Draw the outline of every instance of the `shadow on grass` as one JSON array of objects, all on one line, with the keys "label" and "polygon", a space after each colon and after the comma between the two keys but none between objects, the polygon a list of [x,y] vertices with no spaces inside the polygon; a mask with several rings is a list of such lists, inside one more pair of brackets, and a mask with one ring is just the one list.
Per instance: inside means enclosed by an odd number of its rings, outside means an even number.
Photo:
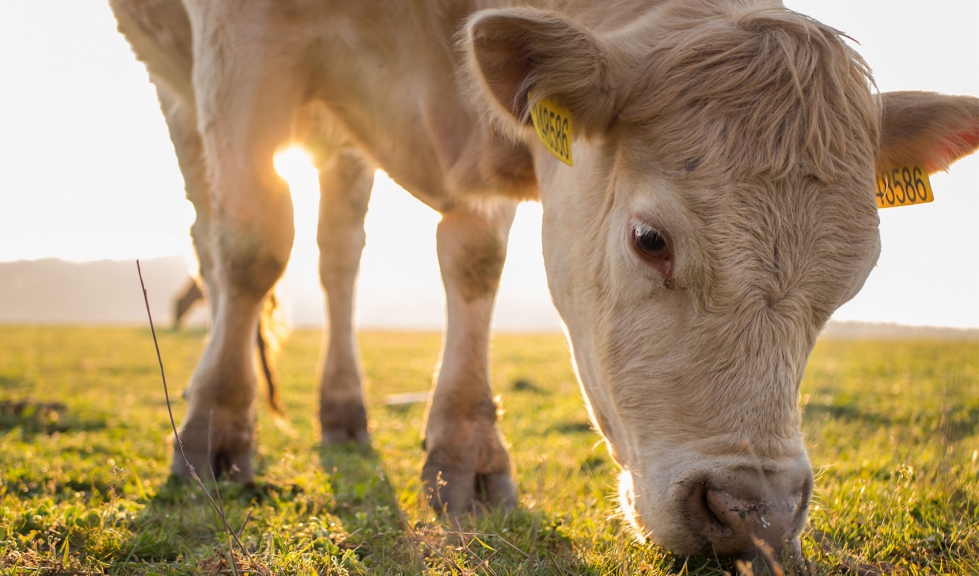
[{"label": "shadow on grass", "polygon": [[[692,557],[675,556],[653,546],[638,545],[623,525],[611,544],[621,551],[621,558],[613,564],[595,558],[604,555],[576,541],[577,528],[567,518],[524,507],[514,510],[494,509],[454,518],[430,514],[420,519],[409,519],[400,508],[396,491],[390,482],[380,453],[368,447],[344,445],[318,448],[321,465],[329,476],[336,499],[333,513],[341,520],[348,537],[346,543],[373,574],[429,572],[542,575],[561,574],[601,575],[608,574],[628,574],[653,567],[656,574],[737,574],[735,562],[702,556]],[[768,571],[756,571],[759,576]]]},{"label": "shadow on grass", "polygon": [[0,390],[8,392],[21,389],[25,390],[29,390],[33,389],[35,385],[33,381],[20,377],[16,377],[5,375],[0,375]]},{"label": "shadow on grass", "polygon": [[939,433],[945,442],[957,442],[975,433],[975,422],[979,421],[979,401],[966,406],[948,404],[939,410],[910,413],[904,417],[897,417],[863,409],[855,402],[837,404],[810,402],[804,408],[804,418],[817,422],[822,417],[829,418],[846,423],[859,423],[870,428],[896,427],[907,428],[922,427]]},{"label": "shadow on grass", "polygon": [[[198,485],[190,481],[170,476],[135,519],[133,534],[120,548],[116,566],[132,563],[175,563],[194,555],[194,548],[216,544],[223,533],[217,513],[206,500]],[[230,522],[237,518],[237,504],[246,506],[257,497],[256,489],[222,482],[220,487],[226,510]],[[209,490],[213,491],[213,486],[209,485]]]},{"label": "shadow on grass", "polygon": [[896,423],[891,417],[879,413],[869,412],[861,409],[856,403],[838,404],[822,403],[813,401],[806,405],[804,409],[805,418],[814,419],[825,417],[846,422],[861,422],[873,427],[892,426]]},{"label": "shadow on grass", "polygon": [[[228,523],[258,564],[266,564],[274,574],[296,563],[314,556],[321,563],[330,563],[332,558],[341,556],[351,547],[346,544],[347,535],[332,512],[330,486],[321,484],[260,482],[248,485],[220,479],[217,484],[207,479],[204,484],[218,503]],[[167,564],[179,574],[215,573],[214,566],[223,566],[231,573],[227,561],[229,549],[234,549],[239,562],[251,562],[238,554],[241,550],[233,545],[220,514],[209,502],[197,483],[171,476],[135,519],[132,536],[119,548],[114,567]]]},{"label": "shadow on grass", "polygon": [[67,406],[59,402],[43,402],[28,398],[19,400],[6,400],[0,401],[0,433],[5,433],[19,428],[24,441],[30,442],[36,435],[100,430],[106,427],[105,421],[100,418],[82,417],[68,410]]},{"label": "shadow on grass", "polygon": [[553,424],[552,426],[548,428],[547,432],[556,432],[562,434],[595,433],[595,429],[589,421],[565,421]]},{"label": "shadow on grass", "polygon": [[371,448],[346,445],[320,448],[321,465],[330,476],[336,496],[335,512],[350,535],[349,542],[366,566],[376,573],[420,573],[433,569],[461,573],[472,570],[481,573],[557,574],[562,573],[599,574],[575,555],[573,542],[561,531],[561,522],[537,511],[495,509],[456,518],[430,515],[426,519],[412,521],[402,511],[395,489],[390,483],[380,454]]}]

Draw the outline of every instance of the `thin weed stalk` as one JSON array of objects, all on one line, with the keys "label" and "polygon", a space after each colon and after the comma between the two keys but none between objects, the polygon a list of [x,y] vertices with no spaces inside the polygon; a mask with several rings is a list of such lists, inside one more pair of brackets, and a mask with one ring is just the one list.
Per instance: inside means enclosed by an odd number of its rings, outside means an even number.
[{"label": "thin weed stalk", "polygon": [[[191,476],[199,486],[218,515],[228,536],[233,540],[252,565],[259,569],[260,565],[255,562],[247,548],[243,544],[228,521],[222,505],[216,502],[197,473],[187,457],[175,425],[164,367],[148,299],[148,293],[142,276],[140,263],[137,259],[136,264],[146,310],[160,370],[168,414],[176,445],[187,468],[190,472]],[[231,563],[235,572],[233,557],[234,553],[232,548],[228,553],[232,558]]]}]

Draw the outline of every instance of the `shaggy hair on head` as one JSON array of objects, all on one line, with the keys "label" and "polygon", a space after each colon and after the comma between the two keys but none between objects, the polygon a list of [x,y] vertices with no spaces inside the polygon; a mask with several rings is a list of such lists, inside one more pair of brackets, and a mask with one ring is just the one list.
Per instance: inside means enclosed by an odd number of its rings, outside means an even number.
[{"label": "shaggy hair on head", "polygon": [[640,43],[635,77],[644,79],[628,97],[618,118],[628,124],[640,126],[639,134],[652,134],[649,150],[664,169],[681,171],[700,166],[739,178],[759,176],[778,180],[802,170],[826,183],[852,170],[854,156],[863,162],[875,158],[878,135],[878,107],[869,89],[873,82],[868,66],[857,53],[844,43],[841,32],[773,3],[720,3],[705,1],[671,5],[652,15],[657,20]]}]

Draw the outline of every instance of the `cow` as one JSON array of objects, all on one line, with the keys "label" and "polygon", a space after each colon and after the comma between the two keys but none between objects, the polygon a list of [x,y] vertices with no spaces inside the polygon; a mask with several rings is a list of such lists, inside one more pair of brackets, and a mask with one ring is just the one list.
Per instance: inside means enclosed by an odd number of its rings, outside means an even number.
[{"label": "cow", "polygon": [[[191,466],[249,483],[253,478],[255,372],[251,354],[265,299],[286,266],[293,239],[293,211],[288,189],[273,169],[273,153],[294,141],[304,144],[316,158],[321,186],[318,241],[330,326],[319,379],[322,443],[370,442],[352,319],[354,281],[365,240],[363,224],[375,168],[380,166],[415,197],[441,213],[437,249],[447,304],[447,328],[424,426],[425,461],[421,472],[432,507],[450,515],[517,502],[513,467],[499,429],[487,362],[490,320],[516,203],[533,199],[543,206],[542,242],[549,288],[564,325],[591,419],[620,468],[620,504],[636,535],[679,553],[737,554],[762,544],[797,551],[814,483],[800,430],[799,385],[816,337],[834,310],[858,293],[880,253],[876,196],[926,192],[925,173],[940,170],[979,147],[979,99],[920,92],[876,93],[869,67],[837,31],[770,0],[532,0],[528,2],[444,0],[331,2],[327,0],[110,0],[121,30],[149,69],[197,217],[191,230],[210,300],[211,336],[189,384],[189,406],[178,433]],[[191,471],[176,453],[171,473],[182,478]]]}]

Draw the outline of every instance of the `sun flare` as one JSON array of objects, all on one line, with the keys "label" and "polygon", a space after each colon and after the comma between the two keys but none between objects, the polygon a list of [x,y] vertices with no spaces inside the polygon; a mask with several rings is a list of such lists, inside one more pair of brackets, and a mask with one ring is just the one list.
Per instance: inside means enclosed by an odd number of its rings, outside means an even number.
[{"label": "sun flare", "polygon": [[276,153],[273,160],[274,167],[279,176],[283,178],[289,185],[294,194],[309,185],[311,181],[315,190],[317,178],[317,174],[311,155],[302,147],[293,145]]},{"label": "sun flare", "polygon": [[274,169],[288,184],[294,211],[295,239],[292,262],[299,261],[301,266],[311,269],[316,269],[316,233],[319,199],[319,187],[318,172],[314,166],[312,158],[308,151],[296,144],[277,152],[273,159]]}]

